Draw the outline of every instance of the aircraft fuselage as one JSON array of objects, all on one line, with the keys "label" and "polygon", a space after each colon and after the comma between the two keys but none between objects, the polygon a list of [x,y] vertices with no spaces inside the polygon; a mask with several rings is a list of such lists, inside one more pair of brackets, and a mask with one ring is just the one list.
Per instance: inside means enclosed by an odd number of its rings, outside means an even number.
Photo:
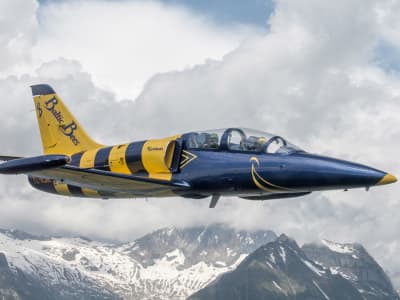
[{"label": "aircraft fuselage", "polygon": [[[296,151],[292,153],[248,153],[244,151],[221,151],[217,149],[187,149],[184,134],[183,136],[151,141],[152,146],[146,141],[100,148],[72,155],[70,165],[83,168],[91,168],[99,170],[153,178],[173,182],[186,182],[191,190],[180,190],[172,187],[161,192],[157,191],[146,193],[146,197],[182,196],[192,198],[204,198],[212,195],[235,196],[255,200],[261,200],[288,197],[302,196],[313,191],[356,188],[368,188],[381,182],[387,174],[378,170],[363,165],[327,157],[310,154],[303,151]],[[96,190],[88,188],[82,188],[71,183],[44,180],[30,176],[30,183],[35,187],[43,191],[72,196],[108,198],[123,198],[142,197],[143,193],[123,192],[116,190]],[[171,141],[177,144],[171,157],[170,166],[165,166],[164,154],[165,148]],[[160,159],[151,166],[146,165],[146,155],[158,156],[153,153],[159,153]],[[175,170],[171,167],[175,163]]]},{"label": "aircraft fuselage", "polygon": [[111,146],[105,146],[93,140],[64,104],[62,100],[48,84],[32,85],[32,91],[43,148],[43,155],[25,158],[6,156],[0,157],[5,163],[0,164],[0,174],[26,174],[34,187],[42,191],[62,195],[97,198],[124,198],[180,196],[190,198],[202,198],[213,196],[209,207],[214,207],[220,196],[237,196],[252,200],[263,200],[302,196],[315,191],[337,189],[363,188],[396,182],[396,178],[392,175],[363,165],[308,153],[287,141],[283,137],[251,129],[233,128],[203,131],[195,131],[159,139],[152,139]]}]

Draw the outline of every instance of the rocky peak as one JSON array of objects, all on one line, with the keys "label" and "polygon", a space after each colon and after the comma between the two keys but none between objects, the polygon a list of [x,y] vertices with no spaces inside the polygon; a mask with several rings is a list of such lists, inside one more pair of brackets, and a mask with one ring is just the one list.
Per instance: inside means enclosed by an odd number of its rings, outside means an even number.
[{"label": "rocky peak", "polygon": [[291,247],[295,249],[299,249],[299,247],[294,239],[291,238],[284,234],[282,234],[276,239],[276,243],[281,244],[279,245],[284,245],[290,248]]},{"label": "rocky peak", "polygon": [[7,268],[8,270],[8,264],[7,259],[5,255],[5,254],[0,252],[0,269],[3,268]]},{"label": "rocky peak", "polygon": [[307,257],[328,269],[334,274],[338,274],[352,283],[355,288],[362,293],[365,299],[398,299],[397,293],[394,290],[390,280],[382,269],[361,244],[353,243],[349,243],[341,244],[326,240],[323,240],[318,243],[307,244],[303,245],[302,249]]},{"label": "rocky peak", "polygon": [[315,273],[315,275],[319,276],[326,273],[325,269],[313,261],[309,260],[295,241],[284,234],[282,234],[274,241],[268,243],[257,250],[247,257],[247,260],[252,260],[264,263],[271,269],[287,270],[288,268],[292,268],[302,274],[305,272],[310,272],[310,270]]},{"label": "rocky peak", "polygon": [[285,235],[281,235],[277,240],[268,243],[261,247],[251,254],[233,271],[223,275],[211,285],[195,294],[188,299],[192,300],[235,299],[269,299],[314,299],[361,300],[362,298],[356,289],[342,277],[332,273],[308,258],[295,241]]},{"label": "rocky peak", "polygon": [[10,238],[17,240],[34,240],[43,241],[50,240],[50,238],[48,237],[38,235],[34,235],[17,229],[0,229],[0,233],[1,233],[9,237]]},{"label": "rocky peak", "polygon": [[276,235],[271,231],[238,231],[226,225],[220,224],[214,224],[207,226],[200,226],[183,229],[175,228],[166,228],[158,230],[141,238],[130,244],[123,245],[124,252],[129,254],[133,258],[141,262],[145,266],[149,266],[154,264],[156,260],[162,258],[168,253],[179,250],[186,258],[183,264],[185,267],[202,261],[206,263],[214,264],[217,262],[229,265],[238,260],[241,255],[250,253],[262,245],[276,239]]}]

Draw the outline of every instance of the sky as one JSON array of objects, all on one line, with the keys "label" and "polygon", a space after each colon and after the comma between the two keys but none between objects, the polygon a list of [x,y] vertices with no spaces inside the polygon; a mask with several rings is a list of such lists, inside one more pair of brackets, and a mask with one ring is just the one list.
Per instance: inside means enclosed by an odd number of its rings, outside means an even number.
[{"label": "sky", "polygon": [[[400,2],[389,0],[340,0],[336,1],[304,0],[249,1],[243,2],[166,0],[162,1],[114,0],[63,1],[5,0],[0,2],[0,93],[3,99],[0,114],[0,153],[28,156],[41,154],[40,139],[28,85],[44,82],[51,84],[91,135],[102,143],[109,144],[161,137],[191,130],[237,126],[255,128],[279,134],[307,151],[359,162],[400,176],[398,156],[400,145],[399,115],[400,111],[400,19]],[[44,194],[32,189],[21,175],[0,178],[0,227],[21,229],[34,233],[62,235],[80,235],[108,240],[131,240],[154,229],[167,226],[185,226],[224,222],[240,229],[269,229],[292,236],[302,243],[324,238],[340,242],[361,242],[400,286],[400,252],[399,184],[362,190],[323,192],[301,198],[256,202],[227,198],[221,199],[216,209],[208,210],[208,200],[194,200],[177,198],[117,200],[107,201],[67,198]]]}]

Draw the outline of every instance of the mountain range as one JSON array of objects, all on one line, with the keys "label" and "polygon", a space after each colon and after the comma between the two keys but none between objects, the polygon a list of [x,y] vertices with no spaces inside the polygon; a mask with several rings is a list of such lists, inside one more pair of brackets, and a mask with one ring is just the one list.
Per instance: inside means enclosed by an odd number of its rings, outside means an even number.
[{"label": "mountain range", "polygon": [[337,300],[358,300],[399,299],[388,278],[380,267],[361,245],[354,244],[339,244],[324,240],[317,244],[307,244],[300,248],[295,241],[282,234],[278,239],[261,247],[251,254],[233,271],[224,274],[213,283],[188,298],[189,300],[244,299],[248,300],[265,299],[283,299],[312,300],[316,299]]},{"label": "mountain range", "polygon": [[295,241],[284,235],[277,237],[273,231],[239,231],[222,224],[186,228],[167,228],[158,230],[129,243],[107,243],[80,237],[76,238],[39,236],[16,230],[0,230],[0,299],[140,299],[147,300],[220,299],[399,299],[389,279],[382,269],[360,244],[340,244],[323,240],[319,243],[302,245],[301,249]]}]

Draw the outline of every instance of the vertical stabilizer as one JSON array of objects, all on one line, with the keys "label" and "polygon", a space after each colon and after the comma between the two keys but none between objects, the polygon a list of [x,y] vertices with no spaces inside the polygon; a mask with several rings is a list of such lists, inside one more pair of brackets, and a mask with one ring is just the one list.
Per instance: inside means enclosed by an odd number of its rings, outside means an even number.
[{"label": "vertical stabilizer", "polygon": [[98,144],[90,137],[64,104],[61,99],[49,85],[45,84],[40,84],[31,86],[35,106],[42,142],[44,154],[65,154],[69,155],[90,149],[102,147],[102,145]]}]

